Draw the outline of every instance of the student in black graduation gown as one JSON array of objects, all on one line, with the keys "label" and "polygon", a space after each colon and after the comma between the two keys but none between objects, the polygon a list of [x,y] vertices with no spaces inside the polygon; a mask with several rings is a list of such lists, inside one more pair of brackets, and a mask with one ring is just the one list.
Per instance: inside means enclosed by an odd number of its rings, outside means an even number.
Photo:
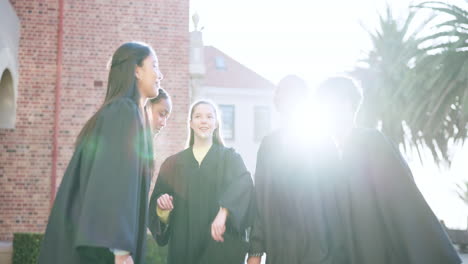
[{"label": "student in black graduation gown", "polygon": [[159,70],[158,61],[155,53],[151,47],[142,43],[130,42],[118,47],[111,60],[106,97],[103,104],[97,112],[86,124],[78,136],[75,151],[68,166],[55,199],[40,252],[39,264],[59,264],[142,263],[146,236],[147,205],[150,179],[152,174],[152,149],[151,138],[145,106],[147,99],[157,96],[160,81],[163,77]]},{"label": "student in black graduation gown", "polygon": [[359,107],[362,96],[352,79],[344,77],[335,77],[327,80],[317,89],[317,98],[323,105],[323,113],[330,117],[330,128],[341,152],[342,162],[342,176],[340,190],[341,217],[345,231],[348,264],[457,264],[462,262],[438,220],[426,202],[415,183],[410,169],[396,147],[378,130],[359,128],[354,125],[354,117]]},{"label": "student in black graduation gown", "polygon": [[[313,126],[310,122],[311,113],[303,106],[309,103],[308,98],[309,89],[303,80],[295,76],[286,76],[278,85],[275,95],[275,105],[281,116],[280,129],[265,137],[262,142],[258,151],[255,178],[255,184],[257,212],[250,237],[249,264],[261,264],[261,258],[266,252],[266,264],[277,264],[343,263],[340,259],[340,242],[338,237],[337,210],[333,190],[335,172],[333,168],[338,159],[337,153],[331,138],[319,137],[315,133]],[[312,131],[306,128],[312,126]]]},{"label": "student in black graduation gown", "polygon": [[239,264],[244,262],[247,246],[245,231],[251,224],[252,199],[253,195],[253,183],[240,155],[230,148],[225,147],[220,132],[220,122],[215,105],[207,101],[199,101],[192,106],[189,117],[190,125],[189,148],[166,159],[162,165],[150,201],[150,229],[157,242],[161,246],[168,244],[168,264]]}]

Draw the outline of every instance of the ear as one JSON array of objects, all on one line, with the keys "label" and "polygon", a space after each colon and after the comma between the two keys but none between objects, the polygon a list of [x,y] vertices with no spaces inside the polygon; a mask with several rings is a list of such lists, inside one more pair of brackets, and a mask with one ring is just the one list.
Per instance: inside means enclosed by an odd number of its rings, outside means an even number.
[{"label": "ear", "polygon": [[190,129],[193,129],[193,123],[191,119],[189,121],[189,125]]},{"label": "ear", "polygon": [[140,80],[141,76],[141,72],[140,67],[137,66],[135,69],[135,78],[138,80]]}]

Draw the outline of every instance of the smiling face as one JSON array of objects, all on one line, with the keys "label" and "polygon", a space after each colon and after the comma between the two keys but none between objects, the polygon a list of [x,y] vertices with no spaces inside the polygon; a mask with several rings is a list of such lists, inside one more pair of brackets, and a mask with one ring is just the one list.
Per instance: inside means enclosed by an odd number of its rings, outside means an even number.
[{"label": "smiling face", "polygon": [[140,94],[145,97],[150,98],[156,97],[158,95],[158,91],[160,87],[160,82],[163,78],[163,74],[160,72],[158,59],[155,54],[151,54],[144,59],[141,66],[137,65],[135,70],[135,74],[137,79],[137,84]]},{"label": "smiling face", "polygon": [[202,103],[195,106],[191,114],[190,127],[193,131],[195,140],[209,140],[213,138],[213,134],[215,130],[218,126],[218,121],[216,115],[215,109],[209,104]]}]

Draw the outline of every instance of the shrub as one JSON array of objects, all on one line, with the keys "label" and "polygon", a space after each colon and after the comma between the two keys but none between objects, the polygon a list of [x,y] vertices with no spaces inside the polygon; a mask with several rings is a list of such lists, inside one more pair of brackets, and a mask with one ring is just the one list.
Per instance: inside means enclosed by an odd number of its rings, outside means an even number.
[{"label": "shrub", "polygon": [[41,242],[43,238],[43,234],[27,233],[15,233],[13,240],[13,264],[36,264],[38,258]]},{"label": "shrub", "polygon": [[[44,234],[28,233],[15,233],[13,241],[13,264],[36,264],[38,259],[41,242],[43,238]],[[162,248],[158,246],[150,234],[147,237],[147,243],[146,254],[144,263],[151,264],[167,264],[167,247]]]}]

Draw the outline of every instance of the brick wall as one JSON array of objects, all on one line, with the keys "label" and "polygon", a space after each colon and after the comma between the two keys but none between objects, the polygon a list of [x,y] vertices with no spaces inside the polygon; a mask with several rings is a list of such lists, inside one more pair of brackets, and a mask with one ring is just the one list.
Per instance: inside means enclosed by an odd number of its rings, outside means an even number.
[{"label": "brick wall", "polygon": [[[182,149],[185,143],[186,131],[186,118],[189,101],[189,84],[188,61],[189,37],[188,33],[189,13],[189,0],[161,0],[113,1],[105,0],[87,1],[65,0],[63,28],[63,55],[58,142],[57,188],[73,152],[75,138],[86,121],[96,110],[102,102],[105,94],[108,72],[106,68],[107,61],[118,46],[124,42],[134,40],[144,41],[152,45],[158,54],[161,70],[165,76],[162,84],[173,97],[173,113],[167,128],[157,141],[157,149],[158,165],[165,157]],[[21,36],[19,54],[20,76],[18,90],[17,124],[14,130],[0,129],[0,240],[11,240],[13,232],[43,232],[46,224],[50,208],[49,202],[52,161],[53,135],[57,49],[58,1],[43,0],[39,1],[13,0],[12,3],[21,21]]]}]

